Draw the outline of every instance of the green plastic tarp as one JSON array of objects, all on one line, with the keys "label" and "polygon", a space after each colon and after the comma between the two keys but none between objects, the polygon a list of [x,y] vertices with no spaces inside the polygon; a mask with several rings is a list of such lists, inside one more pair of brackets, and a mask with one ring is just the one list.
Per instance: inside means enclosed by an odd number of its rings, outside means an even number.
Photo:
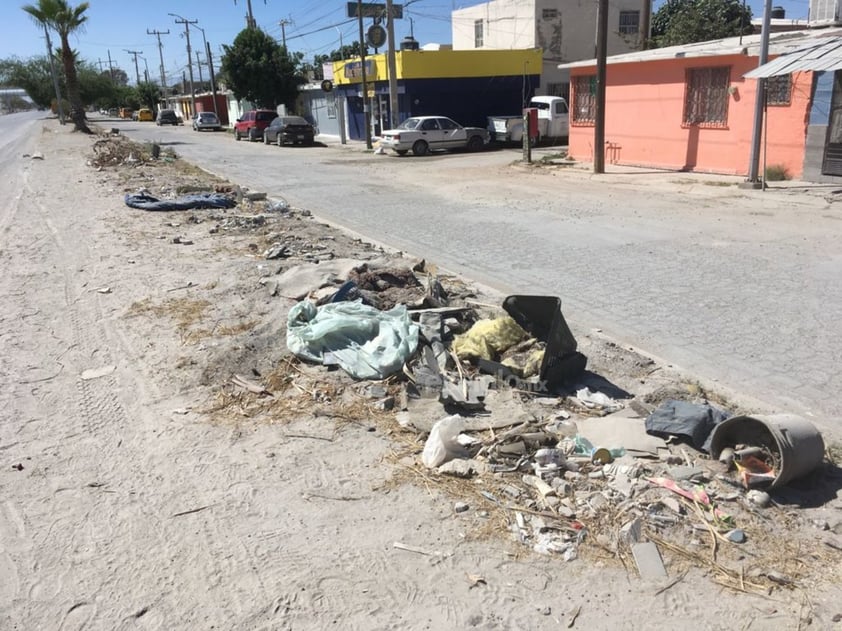
[{"label": "green plastic tarp", "polygon": [[387,311],[381,311],[364,304],[360,301],[329,303],[319,307],[309,301],[302,301],[294,306],[288,314],[287,331],[287,348],[301,359],[323,364],[328,354],[327,363],[336,363],[355,379],[382,379],[401,370],[403,365],[414,353],[418,343],[419,327],[411,321],[405,305],[399,305]]}]

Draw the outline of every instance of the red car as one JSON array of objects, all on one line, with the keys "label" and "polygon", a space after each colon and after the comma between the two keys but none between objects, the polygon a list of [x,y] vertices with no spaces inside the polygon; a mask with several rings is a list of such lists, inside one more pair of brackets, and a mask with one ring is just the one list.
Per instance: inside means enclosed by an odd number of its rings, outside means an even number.
[{"label": "red car", "polygon": [[263,136],[263,132],[277,116],[276,112],[272,110],[251,110],[238,119],[234,125],[234,137],[238,142],[242,138],[247,138],[251,141],[260,140]]}]

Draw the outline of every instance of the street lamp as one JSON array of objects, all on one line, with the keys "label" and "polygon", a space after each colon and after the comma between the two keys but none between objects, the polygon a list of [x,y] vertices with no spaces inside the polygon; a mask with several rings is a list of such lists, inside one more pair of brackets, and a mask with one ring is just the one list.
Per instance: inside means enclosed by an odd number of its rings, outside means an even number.
[{"label": "street lamp", "polygon": [[188,67],[190,84],[191,110],[190,114],[193,116],[196,110],[192,64],[192,53],[189,30],[190,24],[196,24],[197,20],[191,21],[177,14],[171,13],[167,15],[178,18],[174,21],[178,24],[184,24],[187,44]]}]

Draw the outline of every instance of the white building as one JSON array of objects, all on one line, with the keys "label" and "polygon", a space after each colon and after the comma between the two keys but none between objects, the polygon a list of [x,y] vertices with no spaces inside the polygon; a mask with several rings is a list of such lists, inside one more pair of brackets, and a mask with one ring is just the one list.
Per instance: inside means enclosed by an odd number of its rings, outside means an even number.
[{"label": "white building", "polygon": [[[540,93],[567,97],[569,82],[569,71],[556,68],[561,63],[595,58],[597,11],[597,0],[492,0],[488,2],[452,11],[452,40],[454,50],[483,48],[490,49],[510,49],[539,48],[543,50],[543,63]],[[647,0],[609,0],[608,55],[630,52],[642,48],[642,30],[647,17],[644,13]]]}]

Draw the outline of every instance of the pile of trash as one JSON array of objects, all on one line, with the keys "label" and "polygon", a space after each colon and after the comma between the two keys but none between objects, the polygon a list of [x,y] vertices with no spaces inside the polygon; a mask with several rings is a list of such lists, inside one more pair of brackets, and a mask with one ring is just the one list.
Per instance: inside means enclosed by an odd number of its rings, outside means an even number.
[{"label": "pile of trash", "polygon": [[[783,494],[791,483],[823,475],[826,450],[820,433],[804,418],[756,416],[711,403],[701,389],[674,389],[662,397],[645,383],[671,377],[639,358],[616,358],[645,370],[621,385],[588,369],[589,362],[563,316],[559,297],[515,293],[496,303],[425,261],[411,260],[317,226],[308,214],[262,198],[252,201],[234,191],[214,190],[213,195],[228,195],[245,205],[231,214],[223,209],[189,215],[189,223],[212,223],[208,235],[234,231],[249,233],[248,247],[271,299],[289,301],[284,336],[288,355],[265,377],[236,376],[219,391],[218,411],[233,403],[241,413],[321,416],[388,423],[406,447],[396,471],[439,486],[454,502],[454,512],[475,525],[504,523],[515,544],[569,561],[603,555],[622,562],[642,578],[665,577],[687,564],[708,568],[722,584],[744,591],[794,584],[805,572],[773,528],[802,528],[798,515],[781,510],[792,503]],[[821,530],[825,545],[813,554],[840,553],[839,531]],[[277,329],[267,330],[276,345]],[[779,510],[772,521],[766,513]]]},{"label": "pile of trash", "polygon": [[[536,552],[574,561],[588,548],[620,558],[645,579],[668,576],[663,552],[710,569],[720,582],[736,589],[763,591],[771,584],[793,584],[799,571],[788,562],[779,567],[767,554],[781,549],[767,540],[771,537],[763,511],[776,506],[775,489],[820,470],[826,454],[822,437],[812,424],[801,418],[736,415],[709,402],[703,394],[685,399],[667,398],[652,404],[586,370],[587,362],[564,319],[557,296],[508,295],[498,307],[478,301],[470,292],[453,293],[423,261],[411,268],[370,261],[355,265],[334,261],[285,270],[277,293],[299,301],[288,311],[286,347],[300,360],[342,372],[356,381],[370,381],[376,410],[395,410],[398,423],[423,440],[423,449],[411,448],[402,463],[426,481],[437,480],[458,499],[454,511],[483,521],[496,511],[505,518],[514,540]],[[756,567],[728,567],[724,561],[742,559],[747,553],[757,557]],[[303,292],[299,280],[313,280],[316,270],[330,273]],[[840,544],[829,539],[828,550]]]}]

